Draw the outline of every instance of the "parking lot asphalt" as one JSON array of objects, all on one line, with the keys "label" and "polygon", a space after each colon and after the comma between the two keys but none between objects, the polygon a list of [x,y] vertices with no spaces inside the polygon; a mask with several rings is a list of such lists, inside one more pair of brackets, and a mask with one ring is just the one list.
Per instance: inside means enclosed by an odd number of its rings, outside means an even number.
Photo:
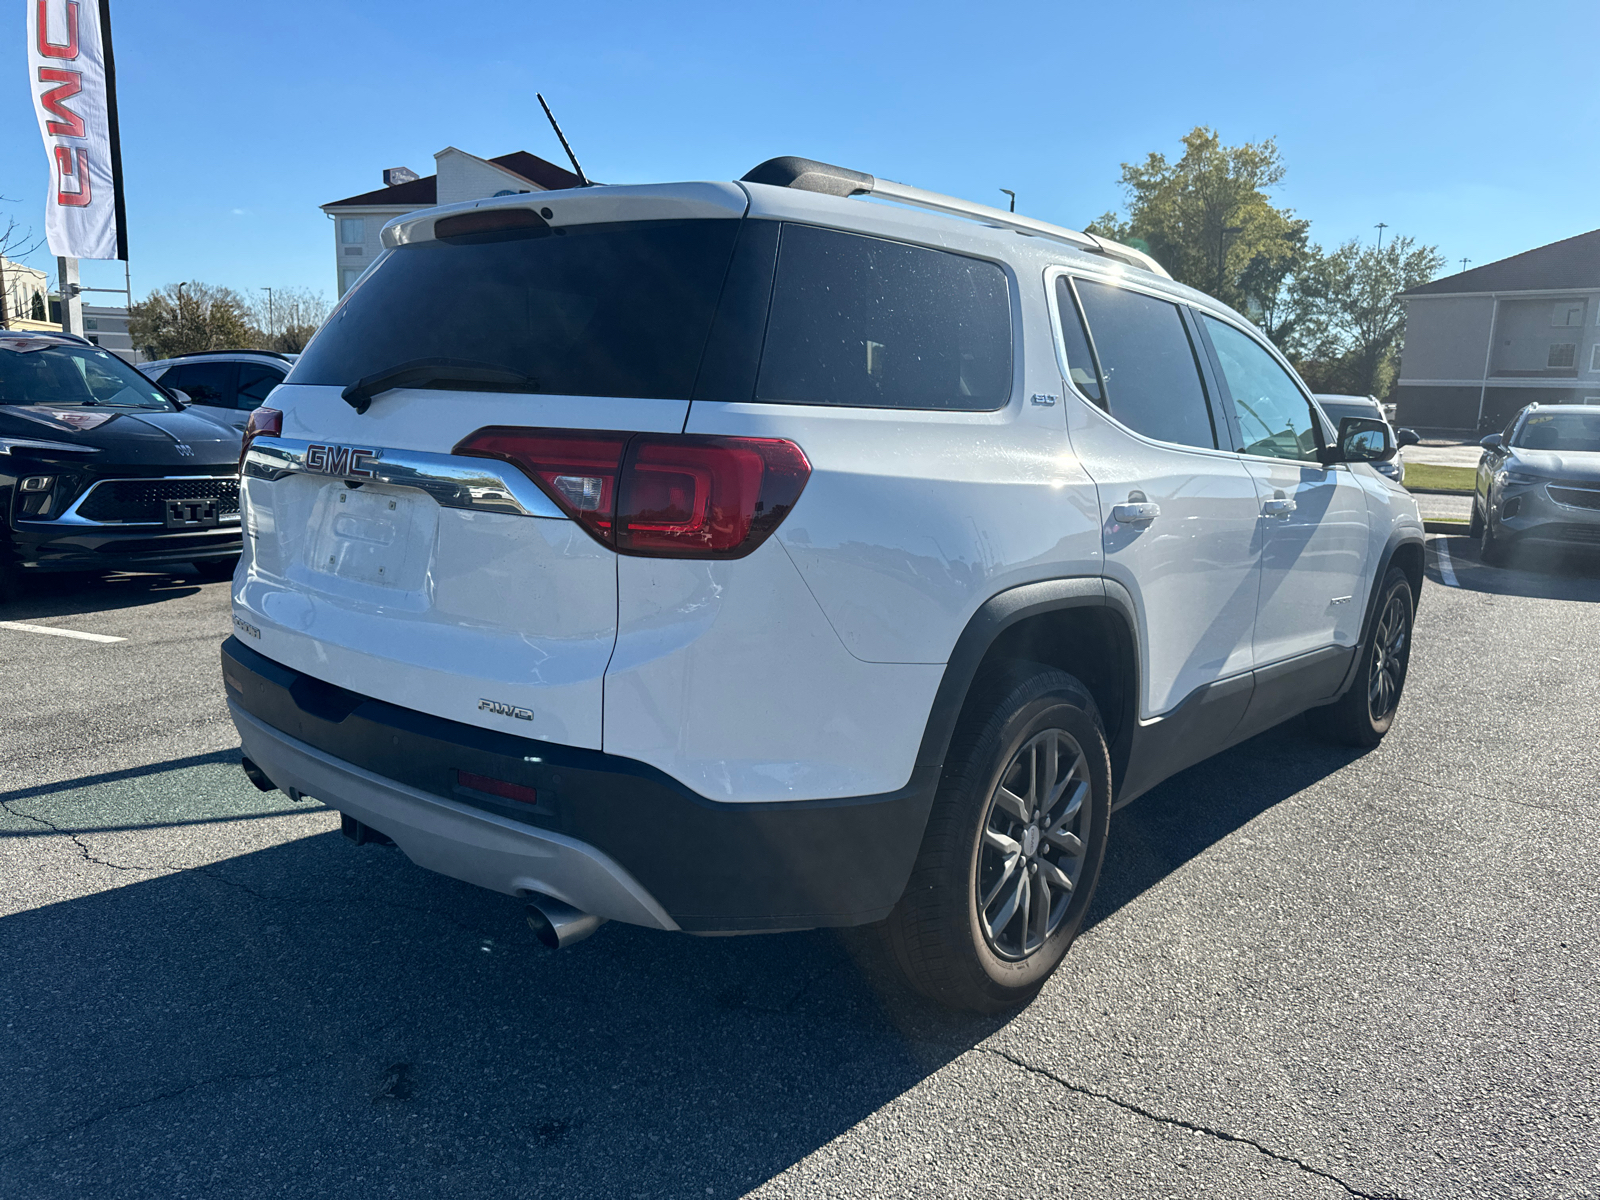
[{"label": "parking lot asphalt", "polygon": [[223,709],[215,653],[229,626],[225,585],[147,574],[58,582],[0,609],[0,620],[126,639],[104,642],[0,628],[0,1197],[729,1197],[733,1196],[1544,1197],[1600,1195],[1600,825],[1600,568],[1589,562],[1483,567],[1465,538],[1433,538],[1406,701],[1391,736],[1366,754],[1321,743],[1301,718],[1186,772],[1119,813],[1089,928],[1037,1001],[1008,1019],[971,1019],[935,1012],[899,990],[866,932],[699,939],[613,925],[560,954],[539,948],[514,901],[416,869],[394,850],[347,843],[327,809],[249,786]]}]

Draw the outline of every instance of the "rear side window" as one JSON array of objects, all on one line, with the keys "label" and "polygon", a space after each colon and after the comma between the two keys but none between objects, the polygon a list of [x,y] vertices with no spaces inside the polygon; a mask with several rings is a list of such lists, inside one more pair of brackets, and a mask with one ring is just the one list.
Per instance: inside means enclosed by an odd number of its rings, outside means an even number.
[{"label": "rear side window", "polygon": [[236,407],[242,410],[251,410],[262,405],[273,388],[283,381],[284,373],[266,365],[250,362],[239,364]]},{"label": "rear side window", "polygon": [[1213,449],[1218,444],[1195,353],[1177,305],[1154,297],[1084,279],[1075,281],[1102,374],[1105,400],[1113,417],[1126,426],[1154,440]]},{"label": "rear side window", "polygon": [[514,372],[531,381],[525,390],[554,394],[689,400],[740,221],[725,218],[509,228],[497,234],[418,242],[391,250],[346,297],[294,366],[294,383],[345,385],[411,361],[441,358]]},{"label": "rear side window", "polygon": [[994,410],[1008,403],[1012,381],[1012,333],[1009,285],[1005,271],[991,262],[872,237],[800,225],[783,225],[775,282],[754,399],[767,402],[903,409]]},{"label": "rear side window", "polygon": [[231,378],[235,364],[225,361],[184,363],[173,367],[162,376],[159,382],[167,389],[184,391],[194,403],[208,406],[231,407]]},{"label": "rear side window", "polygon": [[1104,407],[1103,393],[1081,312],[1074,294],[1071,282],[1065,275],[1057,279],[1058,310],[1069,379],[1076,388],[1087,398]]}]

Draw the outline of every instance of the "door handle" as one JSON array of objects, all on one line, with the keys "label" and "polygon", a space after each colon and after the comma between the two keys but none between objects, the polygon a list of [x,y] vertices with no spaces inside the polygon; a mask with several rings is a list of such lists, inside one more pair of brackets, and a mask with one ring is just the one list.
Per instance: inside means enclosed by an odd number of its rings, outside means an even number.
[{"label": "door handle", "polygon": [[1263,514],[1269,517],[1286,517],[1297,509],[1296,501],[1285,496],[1280,490],[1275,497],[1264,502],[1262,508]]},{"label": "door handle", "polygon": [[1145,501],[1119,504],[1112,506],[1112,516],[1118,523],[1134,525],[1148,524],[1156,519],[1160,514],[1159,505],[1153,502]]}]

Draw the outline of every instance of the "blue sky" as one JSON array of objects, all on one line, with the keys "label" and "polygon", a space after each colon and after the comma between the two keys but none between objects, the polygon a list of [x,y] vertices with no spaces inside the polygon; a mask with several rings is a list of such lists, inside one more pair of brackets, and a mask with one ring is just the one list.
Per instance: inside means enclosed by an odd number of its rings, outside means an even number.
[{"label": "blue sky", "polygon": [[[1481,263],[1600,226],[1600,95],[1593,72],[1600,8],[1559,0],[1527,10],[1508,3],[1184,4],[1169,3],[962,5],[939,3],[681,4],[330,0],[113,0],[134,293],[186,278],[245,289],[302,285],[334,295],[332,235],[318,204],[380,186],[382,168],[402,164],[429,175],[433,153],[450,144],[486,157],[521,149],[564,162],[533,95],[546,93],[590,176],[609,182],[736,177],[765,157],[797,153],[986,202],[1003,203],[998,187],[1016,189],[1021,212],[1076,227],[1120,203],[1119,164],[1158,149],[1173,155],[1185,130],[1206,123],[1230,142],[1276,137],[1289,171],[1275,198],[1312,220],[1312,237],[1325,245],[1373,236],[1376,221],[1439,246],[1448,259]],[[13,56],[0,84],[0,193],[15,201],[0,210],[40,229],[47,167],[31,113],[23,53],[24,4],[11,0]],[[85,283],[121,284],[120,264],[84,263]],[[52,270],[44,250],[29,261]]]}]

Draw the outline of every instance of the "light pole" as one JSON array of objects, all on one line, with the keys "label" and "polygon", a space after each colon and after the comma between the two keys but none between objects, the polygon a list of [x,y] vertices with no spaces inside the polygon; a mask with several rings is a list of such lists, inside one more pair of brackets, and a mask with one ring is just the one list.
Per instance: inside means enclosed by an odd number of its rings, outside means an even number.
[{"label": "light pole", "polygon": [[1387,227],[1386,223],[1380,221],[1374,226],[1378,231],[1377,248],[1381,253],[1383,232]]},{"label": "light pole", "polygon": [[1010,206],[1009,211],[1015,213],[1016,194],[1013,190],[1005,188],[1000,188],[999,190],[1010,198]]},{"label": "light pole", "polygon": [[270,287],[264,287],[260,289],[267,293],[268,301],[268,327],[267,332],[269,337],[275,335],[273,312],[273,289]]},{"label": "light pole", "polygon": [[1462,267],[1462,271],[1465,272],[1470,261],[1470,258],[1464,257],[1460,260]]}]

